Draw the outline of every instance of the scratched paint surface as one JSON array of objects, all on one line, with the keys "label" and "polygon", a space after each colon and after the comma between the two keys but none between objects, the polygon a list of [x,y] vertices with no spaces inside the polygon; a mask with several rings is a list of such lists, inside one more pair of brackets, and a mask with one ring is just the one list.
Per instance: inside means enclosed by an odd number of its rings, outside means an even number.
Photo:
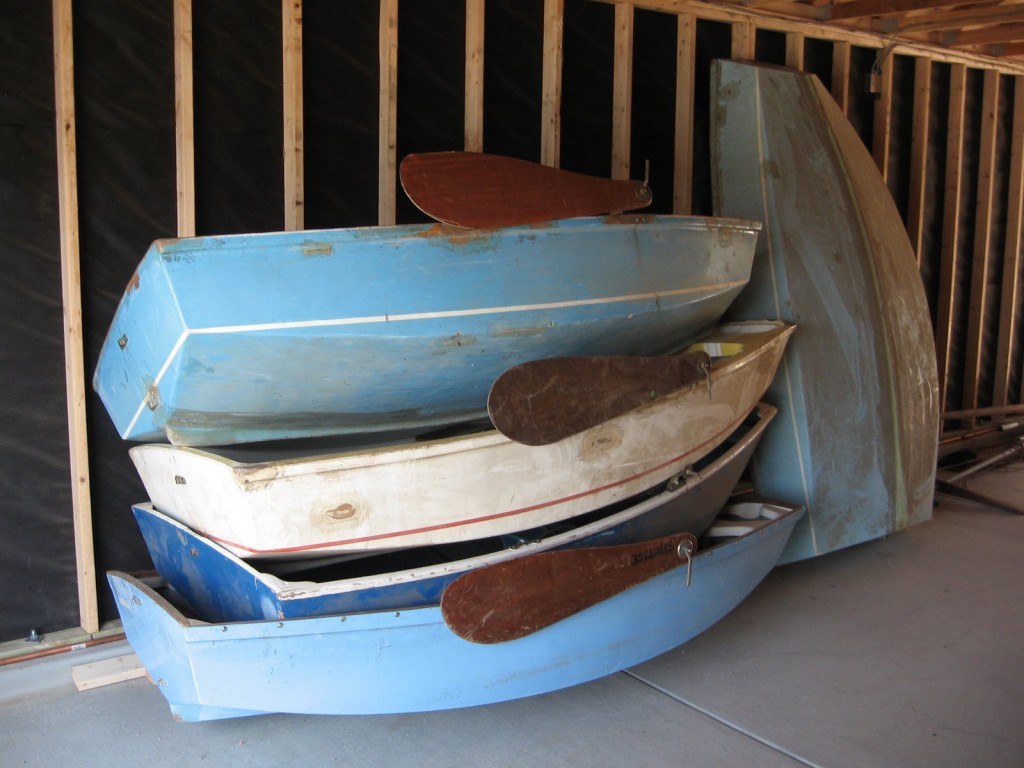
[{"label": "scratched paint surface", "polygon": [[567,220],[539,226],[477,232],[424,225],[180,239],[153,243],[114,317],[93,382],[123,438],[202,445],[441,424],[485,414],[486,390],[503,370],[525,360],[561,354],[656,354],[674,350],[707,331],[747,281],[758,224],[685,217],[623,217]]},{"label": "scratched paint surface", "polygon": [[799,560],[880,536],[930,518],[938,425],[936,365],[926,303],[916,264],[896,208],[867,150],[817,79],[810,74],[722,61],[713,76],[716,210],[724,215],[743,215],[764,220],[765,229],[757,249],[751,280],[729,312],[736,317],[778,317],[797,323],[799,328],[766,398],[781,409],[777,423],[768,433],[752,463],[764,493],[806,504],[809,513],[792,538],[783,560]]}]

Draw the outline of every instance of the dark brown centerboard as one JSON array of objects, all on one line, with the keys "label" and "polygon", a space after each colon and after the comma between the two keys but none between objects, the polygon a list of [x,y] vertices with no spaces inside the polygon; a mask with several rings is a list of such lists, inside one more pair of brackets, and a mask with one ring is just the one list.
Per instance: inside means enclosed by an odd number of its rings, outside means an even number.
[{"label": "dark brown centerboard", "polygon": [[683,564],[697,549],[697,540],[691,533],[681,533],[657,539],[615,546],[568,549],[537,553],[474,570],[453,581],[442,594],[441,608],[444,621],[454,633],[469,641],[486,644],[503,642],[523,637]]},{"label": "dark brown centerboard", "polygon": [[683,354],[647,357],[631,356],[585,356],[546,358],[517,365],[504,372],[492,385],[488,398],[488,413],[495,427],[508,438],[526,445],[546,445],[595,426],[655,400],[683,387],[705,383],[709,377],[710,357],[704,352],[688,352]]},{"label": "dark brown centerboard", "polygon": [[472,228],[492,228],[542,222],[571,217],[621,212],[646,207],[652,200],[651,190],[644,181],[613,180],[567,171],[523,160],[485,153],[453,151],[411,154],[405,157],[400,166],[401,183],[410,200],[427,215],[441,222]]}]

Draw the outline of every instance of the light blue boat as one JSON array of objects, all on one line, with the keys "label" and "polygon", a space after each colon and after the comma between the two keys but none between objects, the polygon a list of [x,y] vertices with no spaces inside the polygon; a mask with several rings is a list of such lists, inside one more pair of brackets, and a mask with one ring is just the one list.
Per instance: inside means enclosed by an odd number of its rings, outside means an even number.
[{"label": "light blue boat", "polygon": [[792,507],[776,517],[743,522],[739,536],[701,551],[693,558],[689,584],[685,564],[525,637],[497,644],[477,644],[461,639],[446,626],[438,606],[310,618],[212,624],[190,618],[146,585],[125,573],[107,573],[128,640],[178,720],[194,721],[278,712],[313,714],[367,714],[429,711],[481,705],[544,693],[593,680],[640,663],[676,647],[707,629],[738,605],[775,565],[803,509]]},{"label": "light blue boat", "polygon": [[528,360],[557,355],[594,354],[659,354],[673,351],[707,333],[748,280],[759,223],[672,215],[574,219],[494,230],[467,230],[435,224],[158,240],[145,255],[121,300],[100,354],[93,384],[123,439],[200,446],[349,433],[430,428],[485,416],[488,387],[505,369]]},{"label": "light blue boat", "polygon": [[476,568],[557,548],[616,544],[653,539],[681,532],[702,534],[725,504],[776,410],[761,404],[728,440],[691,468],[639,498],[569,520],[564,523],[513,535],[432,547],[412,548],[366,558],[346,559],[325,564],[285,562],[286,571],[255,568],[221,546],[153,508],[152,504],[137,504],[132,508],[157,572],[207,621],[237,621],[302,617],[373,610],[378,611],[438,604],[445,587],[460,575]]},{"label": "light blue boat", "polygon": [[764,222],[749,284],[728,311],[732,318],[780,318],[800,325],[764,399],[779,408],[779,415],[755,454],[751,466],[761,493],[802,503],[808,511],[783,557],[784,562],[807,558],[876,538],[931,518],[934,491],[939,412],[936,360],[929,312],[916,261],[899,213],[870,153],[820,82],[810,73],[722,60],[712,68],[712,153],[715,163],[715,209],[718,214],[756,218]]}]

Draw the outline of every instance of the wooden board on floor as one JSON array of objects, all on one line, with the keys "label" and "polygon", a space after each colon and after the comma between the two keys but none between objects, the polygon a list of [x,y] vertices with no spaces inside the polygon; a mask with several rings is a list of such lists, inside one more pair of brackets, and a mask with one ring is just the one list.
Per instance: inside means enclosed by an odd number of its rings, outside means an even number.
[{"label": "wooden board on floor", "polygon": [[73,667],[71,671],[73,680],[78,691],[83,691],[142,677],[148,674],[136,654],[131,653],[124,655],[110,658]]}]

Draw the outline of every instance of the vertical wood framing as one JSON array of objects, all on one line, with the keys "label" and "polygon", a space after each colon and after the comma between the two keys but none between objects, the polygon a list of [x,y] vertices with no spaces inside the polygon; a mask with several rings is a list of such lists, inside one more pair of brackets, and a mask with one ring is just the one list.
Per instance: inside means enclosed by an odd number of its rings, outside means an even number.
[{"label": "vertical wood framing", "polygon": [[1014,351],[1020,340],[1014,338],[1014,329],[1017,324],[1017,304],[1020,278],[1021,246],[1024,212],[1024,75],[1013,77],[1014,97],[1010,157],[1008,169],[1007,219],[1000,303],[1000,317],[995,362],[993,406],[1009,405],[1011,366]]},{"label": "vertical wood framing", "polygon": [[848,113],[849,95],[849,86],[851,59],[851,44],[846,41],[836,41],[833,46],[831,94],[844,115]]},{"label": "vertical wood framing", "polygon": [[483,152],[484,114],[484,60],[485,22],[485,0],[466,0],[465,84],[464,135],[464,150],[478,152]]},{"label": "vertical wood framing", "polygon": [[909,184],[907,215],[907,230],[919,267],[922,261],[928,145],[929,123],[931,100],[931,85],[932,61],[925,57],[918,57],[915,61],[914,98],[912,120],[912,133],[910,153]]},{"label": "vertical wood framing", "polygon": [[564,0],[544,0],[543,57],[542,61],[541,150],[541,163],[553,167],[560,167],[561,115],[563,49]]},{"label": "vertical wood framing", "polygon": [[999,95],[999,73],[993,70],[985,70],[984,78],[975,218],[975,233],[972,255],[972,268],[964,372],[964,393],[961,408],[972,409],[978,407],[984,328],[984,317],[988,294],[988,275],[991,237]]},{"label": "vertical wood framing", "polygon": [[196,233],[195,164],[193,76],[192,0],[174,0],[173,17],[175,93],[176,192],[177,208],[177,237],[193,237]]},{"label": "vertical wood framing", "polygon": [[884,57],[879,66],[881,72],[880,81],[880,92],[875,102],[873,116],[873,138],[872,153],[876,164],[884,180],[888,183],[889,177],[889,153],[891,142],[891,127],[893,76],[894,63],[892,55]]},{"label": "vertical wood framing", "polygon": [[79,607],[81,626],[88,633],[99,632],[99,621],[91,507],[86,418],[86,396],[82,316],[78,209],[72,13],[71,0],[53,0],[54,59],[58,189],[66,385],[72,508],[77,569]]},{"label": "vertical wood framing", "polygon": [[398,0],[380,0],[379,41],[379,141],[378,170],[378,224],[389,225],[396,223],[397,172],[397,72]]},{"label": "vertical wood framing", "polygon": [[284,191],[284,225],[286,230],[292,231],[304,229],[303,91],[302,50],[302,0],[282,0],[282,40],[283,60],[282,64]]},{"label": "vertical wood framing", "polygon": [[692,213],[693,195],[692,184],[694,129],[694,86],[696,63],[696,17],[692,14],[680,14],[677,21],[677,36],[676,51],[677,55],[675,105],[673,213],[687,216]]},{"label": "vertical wood framing", "polygon": [[630,174],[630,155],[631,133],[633,53],[634,23],[634,9],[632,3],[621,3],[614,6],[615,16],[613,90],[612,159],[611,176],[616,179],[628,179]]},{"label": "vertical wood framing", "polygon": [[805,37],[803,33],[797,32],[788,32],[786,35],[786,66],[801,71],[804,69],[805,50]]},{"label": "vertical wood framing", "polygon": [[945,409],[949,367],[949,359],[953,317],[954,286],[958,260],[960,203],[962,176],[962,158],[964,139],[964,121],[966,86],[966,64],[952,64],[950,72],[949,106],[946,153],[946,174],[944,184],[943,219],[940,270],[937,303],[935,336],[939,386],[940,406]]},{"label": "vertical wood framing", "polygon": [[752,61],[755,57],[755,49],[756,29],[752,21],[747,20],[733,23],[731,33],[731,57],[734,59]]}]

